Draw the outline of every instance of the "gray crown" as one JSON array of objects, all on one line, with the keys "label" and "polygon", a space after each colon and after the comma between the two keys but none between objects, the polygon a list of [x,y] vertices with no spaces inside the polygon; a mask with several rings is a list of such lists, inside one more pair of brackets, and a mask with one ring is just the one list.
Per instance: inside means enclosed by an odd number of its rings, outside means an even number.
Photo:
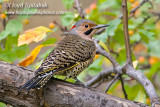
[{"label": "gray crown", "polygon": [[82,19],[80,20],[73,25],[75,26],[79,26],[86,22],[88,22],[96,25],[93,21],[86,19]]}]

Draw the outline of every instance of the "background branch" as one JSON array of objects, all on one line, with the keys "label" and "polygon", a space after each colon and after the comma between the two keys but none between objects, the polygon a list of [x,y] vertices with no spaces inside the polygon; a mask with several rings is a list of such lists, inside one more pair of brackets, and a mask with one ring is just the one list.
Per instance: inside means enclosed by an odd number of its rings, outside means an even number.
[{"label": "background branch", "polygon": [[120,76],[120,78],[122,89],[126,100],[127,98],[128,100],[128,96],[125,90],[123,78],[122,80],[122,76]]},{"label": "background branch", "polygon": [[[89,81],[86,84],[86,86],[91,86],[98,82],[99,81],[103,80],[106,77],[112,73],[114,73],[118,75],[122,75],[125,74],[133,78],[139,82],[145,89],[147,93],[148,96],[150,97],[151,103],[153,107],[160,106],[160,101],[159,96],[158,96],[152,83],[147,79],[145,75],[140,72],[142,71],[138,71],[133,68],[132,65],[132,56],[130,43],[128,31],[128,15],[127,4],[127,0],[122,0],[123,18],[123,23],[124,35],[125,41],[126,53],[126,57],[127,61],[125,65],[121,66],[109,53],[102,49],[98,43],[98,40],[95,39],[94,41],[96,45],[97,48],[96,53],[100,54],[109,59],[111,62],[113,66],[113,68],[102,70],[98,75],[94,77]],[[150,0],[143,0],[138,6],[131,11],[131,13],[135,11],[146,2]],[[122,89],[125,95],[125,98],[127,98],[127,95],[125,91],[123,81],[122,82]],[[83,13],[81,12],[83,11],[79,9],[79,14]],[[135,71],[137,72],[135,74],[134,70]],[[79,7],[78,4],[77,7]],[[77,3],[79,4],[78,1]]]},{"label": "background branch", "polygon": [[84,12],[82,8],[80,6],[79,0],[75,0],[76,4],[76,7],[75,7],[78,11],[78,12],[82,19],[86,18],[85,17]]},{"label": "background branch", "polygon": [[123,14],[123,24],[124,36],[125,40],[126,54],[127,63],[132,65],[132,56],[130,42],[128,31],[128,15],[127,4],[127,0],[122,0],[122,4]]},{"label": "background branch", "polygon": [[[134,8],[130,11],[130,15],[131,13],[133,17],[136,11],[137,10],[147,2],[150,2],[151,6],[152,5],[150,1],[148,0],[142,0],[140,4],[139,4]],[[119,18],[123,18],[123,15],[122,15],[120,16],[119,17]]]},{"label": "background branch", "polygon": [[149,2],[149,0],[142,0],[140,4],[139,4],[134,8],[130,11],[130,14],[134,14],[136,11],[137,10],[143,5],[147,2]]},{"label": "background branch", "polygon": [[125,74],[132,78],[133,78],[139,82],[145,89],[147,94],[149,97],[151,101],[152,107],[160,106],[160,99],[156,92],[154,87],[152,83],[151,83],[149,79],[147,79],[145,75],[139,70],[135,70],[131,65],[127,64],[122,66],[118,64],[118,62],[107,52],[102,49],[97,42],[95,42],[97,47],[97,52],[99,53],[110,60],[113,64],[114,65],[115,65],[117,66],[110,69],[105,69],[98,74],[98,75],[94,77],[89,81],[85,84],[87,84],[87,86],[91,86],[98,81],[99,81],[105,77],[111,74],[112,73],[118,74],[117,73],[121,75]]}]

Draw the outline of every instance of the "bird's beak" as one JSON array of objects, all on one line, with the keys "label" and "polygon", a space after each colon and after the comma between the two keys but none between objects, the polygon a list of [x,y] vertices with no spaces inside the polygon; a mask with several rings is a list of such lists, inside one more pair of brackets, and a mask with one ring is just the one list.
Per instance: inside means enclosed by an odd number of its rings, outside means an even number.
[{"label": "bird's beak", "polygon": [[100,29],[101,28],[111,26],[109,25],[98,25],[91,28],[94,29]]}]

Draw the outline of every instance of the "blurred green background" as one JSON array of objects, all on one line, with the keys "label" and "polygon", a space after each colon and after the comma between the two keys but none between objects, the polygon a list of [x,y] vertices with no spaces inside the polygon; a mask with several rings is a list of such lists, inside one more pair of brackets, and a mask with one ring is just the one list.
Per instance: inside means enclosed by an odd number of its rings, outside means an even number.
[{"label": "blurred green background", "polygon": [[[64,32],[62,30],[66,31],[70,29],[75,22],[81,19],[77,12],[73,7],[74,3],[74,0],[33,0],[35,1],[25,0],[21,1],[15,0],[0,0],[0,15],[1,13],[0,21],[0,60],[15,64],[19,63],[27,57],[35,47],[44,44],[48,46],[43,47],[33,63],[32,63],[27,66],[29,70],[30,69],[35,70],[42,62],[47,55],[54,49],[54,45],[50,46],[52,44],[56,44],[64,37],[60,35]],[[132,59],[136,68],[139,69],[151,80],[155,87],[159,96],[160,94],[160,83],[159,85],[160,77],[160,48],[159,50],[160,42],[160,22],[158,19],[158,15],[159,9],[160,0],[150,0],[150,2],[147,2],[143,5],[136,11],[134,15],[129,15],[129,29],[130,41],[132,48]],[[126,59],[124,38],[123,35],[123,29],[122,20],[118,17],[122,15],[121,6],[121,0],[79,0],[83,8],[87,18],[99,24],[108,24],[110,25],[104,32],[94,37],[98,39],[103,42],[109,51],[116,60],[122,65],[125,63]],[[48,4],[48,8],[42,8],[38,9],[32,8],[27,9],[27,8],[18,9],[20,11],[41,11],[45,10],[56,11],[64,11],[66,14],[58,15],[10,15],[6,13],[9,11],[16,11],[17,9],[13,8],[6,8],[3,4],[12,3],[27,3],[25,2],[32,3],[44,3],[44,2]],[[149,99],[144,89],[141,85],[131,78],[124,75],[125,88],[128,95],[129,100],[132,100],[144,103],[150,104]],[[40,26],[44,26],[52,30],[55,33],[48,33],[42,41],[36,43],[34,42],[20,46],[17,46],[19,36],[27,30],[35,28]],[[100,72],[104,68],[110,67],[112,66],[109,60],[100,55],[96,55],[95,59],[93,64],[88,67],[85,71],[80,74],[78,78],[85,83]],[[122,90],[120,81],[117,81],[109,90],[108,94],[124,98]],[[128,0],[128,11],[136,7],[143,0]],[[96,88],[99,90],[104,91],[111,79],[104,82]],[[0,107],[6,106],[4,103],[0,103]]]}]

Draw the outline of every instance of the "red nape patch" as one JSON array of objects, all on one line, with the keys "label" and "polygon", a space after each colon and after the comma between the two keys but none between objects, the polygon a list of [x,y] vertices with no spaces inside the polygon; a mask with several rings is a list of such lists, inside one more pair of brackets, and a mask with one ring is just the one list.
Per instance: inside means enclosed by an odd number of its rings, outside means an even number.
[{"label": "red nape patch", "polygon": [[77,26],[73,26],[70,30],[71,30]]}]

